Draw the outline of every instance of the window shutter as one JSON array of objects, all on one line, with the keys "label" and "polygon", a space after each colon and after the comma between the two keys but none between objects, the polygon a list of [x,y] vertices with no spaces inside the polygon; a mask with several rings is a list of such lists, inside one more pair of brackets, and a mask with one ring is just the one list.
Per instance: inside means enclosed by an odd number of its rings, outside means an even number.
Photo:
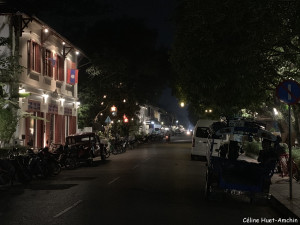
[{"label": "window shutter", "polygon": [[52,60],[51,60],[48,59],[49,76],[52,77],[53,77],[53,68],[52,63],[53,57],[54,56],[52,52],[50,52],[50,57]]},{"label": "window shutter", "polygon": [[64,61],[62,57],[60,56],[58,57],[59,65],[59,69],[58,67],[59,75],[59,79],[60,81],[64,81]]},{"label": "window shutter", "polygon": [[59,64],[58,59],[58,55],[57,54],[53,54],[53,58],[57,61],[55,61],[54,72],[54,76],[53,74],[54,80],[58,80],[58,62]]},{"label": "window shutter", "polygon": [[29,40],[27,42],[27,65],[28,71],[27,71],[29,74],[32,69],[32,42],[33,41]]},{"label": "window shutter", "polygon": [[36,69],[35,67],[36,72],[41,73],[41,55],[40,53],[41,49],[40,44],[39,46],[36,42],[36,60],[35,58],[36,62]]}]

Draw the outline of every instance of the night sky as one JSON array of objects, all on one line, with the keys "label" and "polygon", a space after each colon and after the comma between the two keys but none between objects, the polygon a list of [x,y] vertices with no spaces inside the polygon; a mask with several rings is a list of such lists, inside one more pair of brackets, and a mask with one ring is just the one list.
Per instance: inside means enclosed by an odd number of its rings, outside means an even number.
[{"label": "night sky", "polygon": [[159,43],[163,45],[170,46],[173,39],[173,26],[171,20],[176,0],[142,0],[144,1],[136,0],[105,0],[113,6],[113,10],[109,16],[116,17],[126,16],[144,19],[147,25],[151,28],[157,29],[158,33],[158,39]]},{"label": "night sky", "polygon": [[[106,17],[110,19],[125,17],[131,17],[143,20],[148,27],[157,31],[157,46],[164,46],[170,48],[172,44],[174,32],[174,26],[172,22],[172,18],[174,15],[174,11],[176,3],[176,0],[100,0],[94,0],[96,2],[109,4],[109,10],[99,17]],[[159,102],[159,106],[168,111],[176,115],[178,120],[186,126],[189,126],[188,115],[186,108],[183,109],[179,107],[179,104],[175,97],[171,96],[171,89],[165,89]],[[64,36],[63,29],[61,29],[62,21],[58,20],[51,14],[47,14],[47,11],[42,12],[37,12],[36,16],[43,21],[59,32]],[[14,0],[10,2],[14,2],[21,7],[28,6],[29,4],[19,0]],[[45,8],[47,4],[51,4],[51,2],[40,0],[42,1],[38,1],[40,7]],[[32,5],[37,4],[35,0],[28,0]],[[88,26],[92,23],[91,19],[87,22],[86,26]],[[60,8],[55,5],[50,5],[58,9]],[[71,43],[75,40],[70,39]],[[32,9],[31,5],[28,10]],[[82,12],[79,8],[78,12]]]},{"label": "night sky", "polygon": [[[145,20],[146,24],[151,28],[157,29],[158,35],[158,45],[164,45],[170,48],[173,40],[174,31],[174,27],[171,20],[173,16],[176,0],[142,0],[144,1],[136,0],[105,0],[113,6],[113,11],[109,14],[112,18],[116,18],[124,16],[133,17]],[[170,112],[175,114],[180,123],[184,124],[187,129],[190,124],[188,117],[188,113],[186,108],[180,108],[179,103],[175,97],[173,96],[170,88],[166,88],[163,92],[159,102],[160,106],[166,110]]]}]

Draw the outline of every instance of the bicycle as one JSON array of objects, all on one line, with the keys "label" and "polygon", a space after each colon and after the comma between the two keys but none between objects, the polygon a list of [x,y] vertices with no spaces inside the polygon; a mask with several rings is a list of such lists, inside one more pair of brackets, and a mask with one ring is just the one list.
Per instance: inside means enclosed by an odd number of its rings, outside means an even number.
[{"label": "bicycle", "polygon": [[11,187],[13,184],[15,173],[15,169],[11,163],[7,160],[0,159],[0,186],[3,185],[10,184]]},{"label": "bicycle", "polygon": [[[290,158],[288,153],[283,153],[285,154],[281,154],[279,158],[279,166],[281,174],[282,177],[287,176],[289,176],[290,172],[290,162],[289,160]],[[297,181],[299,181],[300,179],[300,172],[298,167],[296,163],[292,159],[292,178],[293,178]]]},{"label": "bicycle", "polygon": [[118,154],[118,152],[115,146],[112,142],[113,141],[109,141],[106,150],[107,148],[107,155],[113,154],[114,155]]}]

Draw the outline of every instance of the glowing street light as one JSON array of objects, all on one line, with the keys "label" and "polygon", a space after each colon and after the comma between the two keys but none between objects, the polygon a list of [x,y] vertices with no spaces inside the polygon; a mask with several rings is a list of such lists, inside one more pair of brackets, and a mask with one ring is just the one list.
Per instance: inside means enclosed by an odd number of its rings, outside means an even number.
[{"label": "glowing street light", "polygon": [[116,107],[113,105],[110,110],[111,111],[113,116],[116,116],[117,114],[117,107]]},{"label": "glowing street light", "polygon": [[185,106],[185,103],[184,102],[180,102],[180,106],[183,107]]},{"label": "glowing street light", "polygon": [[124,123],[128,123],[128,119],[126,115],[124,113],[123,118]]},{"label": "glowing street light", "polygon": [[114,105],[112,106],[110,111],[112,112],[116,112],[117,111],[117,107],[115,107]]}]

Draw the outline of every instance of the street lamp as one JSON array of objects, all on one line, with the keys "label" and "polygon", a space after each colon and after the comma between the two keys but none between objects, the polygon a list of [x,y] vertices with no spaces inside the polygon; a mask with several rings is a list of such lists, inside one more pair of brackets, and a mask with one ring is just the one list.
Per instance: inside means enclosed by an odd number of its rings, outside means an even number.
[{"label": "street lamp", "polygon": [[123,118],[124,123],[128,123],[128,119],[126,115],[124,113]]},{"label": "street lamp", "polygon": [[112,112],[116,112],[117,111],[117,107],[115,107],[114,105],[112,106],[110,111]]},{"label": "street lamp", "polygon": [[180,106],[183,108],[185,105],[186,104],[182,101],[181,103],[180,101]]},{"label": "street lamp", "polygon": [[275,108],[273,108],[273,112],[276,117],[278,114],[279,114],[277,109]]}]

